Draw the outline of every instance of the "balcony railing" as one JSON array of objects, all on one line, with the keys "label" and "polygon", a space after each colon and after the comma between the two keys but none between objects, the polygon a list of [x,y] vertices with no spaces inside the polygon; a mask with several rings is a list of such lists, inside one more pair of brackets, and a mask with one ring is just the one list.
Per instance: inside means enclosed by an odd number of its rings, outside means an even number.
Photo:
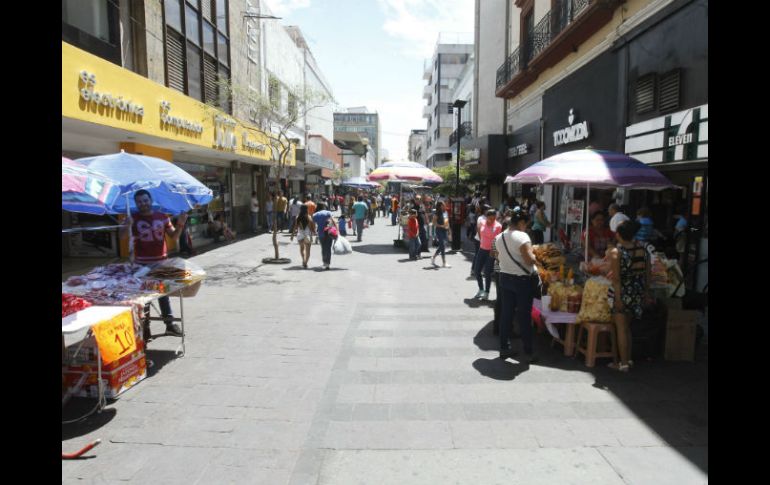
[{"label": "balcony railing", "polygon": [[498,90],[527,68],[531,61],[548,48],[556,37],[570,26],[575,20],[580,15],[593,3],[597,3],[598,0],[555,0],[553,9],[544,16],[534,29],[533,35],[515,50],[510,55],[498,69],[496,79],[496,86]]},{"label": "balcony railing", "polygon": [[[461,139],[462,138],[472,137],[472,122],[463,122],[460,126]],[[454,130],[449,138],[449,146],[454,145],[457,141],[458,134],[458,130]]]}]

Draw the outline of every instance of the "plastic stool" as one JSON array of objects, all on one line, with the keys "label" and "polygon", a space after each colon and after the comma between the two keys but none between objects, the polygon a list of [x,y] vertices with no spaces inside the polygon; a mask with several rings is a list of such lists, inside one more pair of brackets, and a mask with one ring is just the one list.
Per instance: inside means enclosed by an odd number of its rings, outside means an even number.
[{"label": "plastic stool", "polygon": [[[618,363],[615,325],[612,323],[583,322],[578,331],[575,356],[577,357],[579,353],[583,353],[586,358],[586,367],[595,367],[595,361],[597,357],[613,357],[613,362]],[[611,340],[611,352],[598,352],[598,348],[599,333],[608,332]],[[582,335],[587,332],[586,347],[582,343]]]}]

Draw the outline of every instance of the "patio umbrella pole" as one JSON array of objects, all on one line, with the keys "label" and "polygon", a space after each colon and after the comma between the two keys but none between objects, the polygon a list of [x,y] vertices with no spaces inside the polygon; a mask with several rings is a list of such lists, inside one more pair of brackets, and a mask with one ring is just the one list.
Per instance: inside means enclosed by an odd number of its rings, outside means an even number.
[{"label": "patio umbrella pole", "polygon": [[586,213],[585,226],[586,230],[585,245],[585,262],[588,263],[588,246],[590,226],[589,213],[590,191],[590,184],[587,184],[586,207]]},{"label": "patio umbrella pole", "polygon": [[[134,262],[134,257],[133,250],[134,250],[132,229],[130,226],[128,229],[129,237],[128,241],[129,255],[129,262],[132,263]],[[126,200],[126,212],[127,218],[130,218],[130,203],[129,194],[127,193],[125,194]]]}]

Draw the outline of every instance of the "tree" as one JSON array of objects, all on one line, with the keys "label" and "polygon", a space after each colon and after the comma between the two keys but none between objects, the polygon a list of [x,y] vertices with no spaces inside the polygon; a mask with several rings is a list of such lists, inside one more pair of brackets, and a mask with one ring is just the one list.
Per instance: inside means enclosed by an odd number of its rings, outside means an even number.
[{"label": "tree", "polygon": [[[290,130],[301,125],[309,111],[327,105],[331,99],[328,95],[305,86],[288,88],[288,102],[285,109],[281,102],[280,85],[272,78],[270,82],[269,95],[265,96],[250,88],[236,85],[229,81],[220,79],[218,83],[220,94],[220,103],[230,103],[234,106],[238,104],[247,110],[252,121],[256,123],[259,129],[247,128],[259,135],[267,136],[272,162],[271,168],[278,179],[289,161],[293,146],[299,145],[299,139],[291,138]],[[275,257],[262,259],[264,263],[289,263],[289,259],[279,257],[278,232],[277,217],[273,217],[272,236]],[[249,127],[250,123],[243,122],[244,126]]]},{"label": "tree", "polygon": [[[448,165],[432,169],[435,173],[442,177],[443,181],[440,185],[433,187],[432,192],[435,194],[443,194],[456,195],[455,191],[457,174],[455,165]],[[459,173],[460,177],[459,187],[460,195],[470,190],[470,186],[473,176],[464,167],[460,167]]]}]

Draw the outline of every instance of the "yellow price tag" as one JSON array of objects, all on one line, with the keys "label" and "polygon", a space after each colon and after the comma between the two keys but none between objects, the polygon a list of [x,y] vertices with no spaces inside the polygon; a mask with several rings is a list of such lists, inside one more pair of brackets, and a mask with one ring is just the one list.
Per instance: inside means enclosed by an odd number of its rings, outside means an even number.
[{"label": "yellow price tag", "polygon": [[117,316],[111,320],[103,322],[94,326],[93,329],[101,355],[103,363],[106,365],[134,352],[136,349],[136,345],[132,313],[128,311]]}]

